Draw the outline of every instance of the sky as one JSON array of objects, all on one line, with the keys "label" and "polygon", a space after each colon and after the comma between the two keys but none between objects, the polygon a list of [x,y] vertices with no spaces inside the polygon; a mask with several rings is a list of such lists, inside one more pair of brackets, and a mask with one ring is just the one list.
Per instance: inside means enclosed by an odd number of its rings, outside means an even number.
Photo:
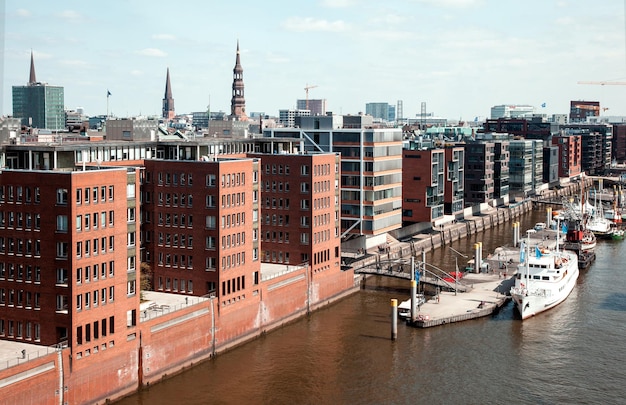
[{"label": "sky", "polygon": [[108,107],[115,116],[160,115],[168,66],[177,114],[208,110],[229,112],[237,41],[240,45],[247,111],[277,115],[279,109],[295,108],[297,99],[305,99],[305,85],[315,85],[309,92],[309,99],[326,99],[329,111],[342,114],[359,114],[369,102],[403,103],[404,117],[419,117],[422,102],[429,113],[454,120],[488,119],[491,106],[505,104],[531,104],[544,114],[568,113],[570,100],[600,100],[604,115],[626,115],[626,85],[581,85],[578,81],[626,81],[626,0],[392,0],[204,1],[120,0],[107,2],[63,0],[0,0],[4,13],[0,26],[3,36],[0,114],[12,114],[11,86],[27,84],[32,49],[38,81],[65,87],[65,108],[83,107],[87,115],[106,114],[109,90]]}]

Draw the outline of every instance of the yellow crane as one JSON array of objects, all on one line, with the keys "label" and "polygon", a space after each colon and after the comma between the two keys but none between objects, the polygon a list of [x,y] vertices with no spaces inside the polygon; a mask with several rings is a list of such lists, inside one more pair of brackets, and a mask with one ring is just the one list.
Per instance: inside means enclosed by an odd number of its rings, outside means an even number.
[{"label": "yellow crane", "polygon": [[304,89],[306,93],[306,108],[308,111],[309,107],[309,101],[308,103],[309,97],[309,90],[315,88],[319,86],[315,85],[309,85],[308,82]]}]

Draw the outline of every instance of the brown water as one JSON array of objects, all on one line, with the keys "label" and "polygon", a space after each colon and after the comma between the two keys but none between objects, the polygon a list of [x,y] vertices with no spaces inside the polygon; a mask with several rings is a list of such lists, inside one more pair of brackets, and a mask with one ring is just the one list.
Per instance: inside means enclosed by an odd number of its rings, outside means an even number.
[{"label": "brown water", "polygon": [[[623,363],[626,350],[626,289],[625,274],[626,242],[601,241],[596,249],[598,258],[590,268],[582,271],[576,288],[565,302],[548,312],[523,322],[513,316],[513,306],[509,304],[492,317],[428,329],[414,329],[399,323],[397,341],[390,341],[390,298],[408,299],[408,281],[380,278],[368,279],[366,289],[308,317],[217,357],[121,401],[122,405],[157,404],[445,404],[467,403],[476,404],[522,403],[526,404],[623,403],[626,392],[626,367]],[[469,255],[475,241],[482,241],[484,255],[501,245],[510,244],[512,233],[510,224],[503,224],[475,237],[455,242],[451,247]],[[446,269],[454,270],[454,254],[444,248],[427,255],[427,262]],[[545,219],[544,212],[535,211],[522,217],[522,231]]]}]

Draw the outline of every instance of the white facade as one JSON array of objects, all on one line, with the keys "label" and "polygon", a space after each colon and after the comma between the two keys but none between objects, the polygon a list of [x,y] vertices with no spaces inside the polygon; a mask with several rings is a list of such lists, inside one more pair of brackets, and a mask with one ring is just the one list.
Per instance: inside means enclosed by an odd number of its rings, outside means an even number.
[{"label": "white facade", "polygon": [[527,105],[498,105],[491,108],[491,119],[506,118],[521,118],[533,116],[535,109],[533,106]]}]

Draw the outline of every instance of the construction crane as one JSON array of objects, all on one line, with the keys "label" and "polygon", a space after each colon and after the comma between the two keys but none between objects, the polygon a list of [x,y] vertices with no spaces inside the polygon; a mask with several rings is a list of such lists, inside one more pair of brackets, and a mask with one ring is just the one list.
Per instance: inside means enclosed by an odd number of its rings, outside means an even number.
[{"label": "construction crane", "polygon": [[595,85],[626,85],[626,82],[614,81],[579,81],[578,84]]},{"label": "construction crane", "polygon": [[315,85],[308,85],[308,82],[304,89],[306,93],[306,108],[308,111],[309,107],[309,90],[315,88],[319,86]]}]

